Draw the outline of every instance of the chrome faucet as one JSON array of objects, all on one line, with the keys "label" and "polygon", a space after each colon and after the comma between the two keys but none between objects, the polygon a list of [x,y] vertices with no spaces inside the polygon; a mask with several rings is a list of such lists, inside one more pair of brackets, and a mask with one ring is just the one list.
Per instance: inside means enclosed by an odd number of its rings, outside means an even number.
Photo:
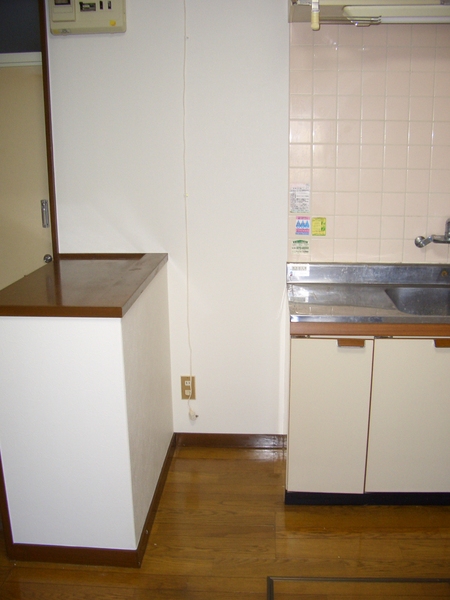
[{"label": "chrome faucet", "polygon": [[450,217],[446,221],[444,235],[431,235],[426,238],[422,236],[416,237],[415,241],[415,245],[420,248],[422,248],[432,242],[437,243],[441,243],[450,244]]}]

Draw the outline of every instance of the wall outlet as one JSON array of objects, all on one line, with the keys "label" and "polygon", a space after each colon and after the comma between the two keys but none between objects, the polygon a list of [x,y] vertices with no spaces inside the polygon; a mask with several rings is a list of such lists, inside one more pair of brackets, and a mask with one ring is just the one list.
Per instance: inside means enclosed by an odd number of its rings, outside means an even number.
[{"label": "wall outlet", "polygon": [[181,395],[182,399],[187,400],[193,400],[196,398],[195,393],[195,377],[185,376],[181,376]]}]

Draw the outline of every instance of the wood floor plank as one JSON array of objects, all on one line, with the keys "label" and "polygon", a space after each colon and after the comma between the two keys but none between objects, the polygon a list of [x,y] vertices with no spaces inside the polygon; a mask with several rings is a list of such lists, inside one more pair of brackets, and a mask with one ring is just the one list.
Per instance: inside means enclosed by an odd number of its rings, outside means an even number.
[{"label": "wood floor plank", "polygon": [[257,461],[276,463],[284,460],[284,454],[283,450],[277,449],[265,449],[231,448],[195,447],[177,447],[175,451],[175,458],[182,460],[204,459],[209,461],[214,460],[230,461],[228,460],[246,461],[251,460],[253,463]]},{"label": "wood floor plank", "polygon": [[450,528],[450,507],[383,506],[359,506],[355,507],[345,506],[293,506],[281,511],[278,516],[278,525],[287,529],[295,529],[314,526],[326,529],[332,528],[339,531],[356,528],[368,530],[382,530],[386,528],[437,528]]},{"label": "wood floor plank", "polygon": [[[0,533],[0,600],[166,600],[229,600],[265,600],[267,576],[356,577],[448,577],[450,573],[450,507],[416,507],[284,506],[285,454],[283,450],[264,450],[178,447],[171,465],[141,569],[127,569],[55,564],[15,562],[8,560]],[[315,593],[298,595],[296,591],[285,589],[274,600],[300,599],[345,600],[334,593]],[[362,600],[372,600],[369,594]]]},{"label": "wood floor plank", "polygon": [[135,595],[135,590],[131,588],[118,588],[96,587],[73,585],[60,585],[48,583],[40,584],[36,584],[12,582],[6,582],[2,587],[0,591],[1,600],[79,600],[82,598],[95,598],[99,600],[132,600]]},{"label": "wood floor plank", "polygon": [[373,559],[377,558],[380,560],[401,560],[404,555],[401,551],[400,546],[397,540],[362,540],[358,537],[341,539],[338,543],[330,543],[330,539],[319,536],[315,538],[297,539],[287,539],[277,540],[276,548],[277,556],[288,558],[294,556],[308,556],[309,558],[320,557],[334,559],[334,558],[343,559],[347,558],[356,560],[362,557]]},{"label": "wood floor plank", "polygon": [[357,582],[284,580],[274,581],[274,591],[277,599],[282,598],[301,598],[305,596],[313,598],[321,598],[340,600],[355,598],[370,600],[383,598],[400,600],[408,598],[417,600],[424,597],[441,598],[448,598],[450,593],[450,584],[436,583],[394,582]]}]

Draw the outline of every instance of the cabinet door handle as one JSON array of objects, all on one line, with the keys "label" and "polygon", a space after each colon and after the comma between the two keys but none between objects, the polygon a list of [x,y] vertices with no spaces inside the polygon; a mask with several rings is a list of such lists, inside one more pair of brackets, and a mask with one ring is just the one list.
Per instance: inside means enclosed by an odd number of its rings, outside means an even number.
[{"label": "cabinet door handle", "polygon": [[450,348],[450,338],[437,338],[439,339],[434,339],[434,344],[436,348]]},{"label": "cabinet door handle", "polygon": [[365,340],[363,339],[339,338],[341,339],[337,339],[338,348],[339,347],[365,347]]}]

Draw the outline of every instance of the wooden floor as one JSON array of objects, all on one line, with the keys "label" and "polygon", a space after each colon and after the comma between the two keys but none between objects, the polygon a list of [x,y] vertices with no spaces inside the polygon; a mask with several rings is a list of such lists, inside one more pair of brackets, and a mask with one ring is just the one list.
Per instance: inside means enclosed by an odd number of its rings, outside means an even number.
[{"label": "wooden floor", "polygon": [[[121,599],[262,600],[266,598],[266,576],[353,577],[400,577],[433,578],[450,576],[450,507],[285,507],[283,502],[285,458],[283,450],[266,450],[177,448],[141,569],[124,569],[36,563],[14,563],[6,558],[3,539],[0,544],[0,600],[117,600]],[[286,596],[280,594],[275,600],[287,597],[327,599],[335,596],[324,593]],[[371,598],[386,597],[384,593],[377,591]],[[416,599],[427,596],[423,591]]]}]

